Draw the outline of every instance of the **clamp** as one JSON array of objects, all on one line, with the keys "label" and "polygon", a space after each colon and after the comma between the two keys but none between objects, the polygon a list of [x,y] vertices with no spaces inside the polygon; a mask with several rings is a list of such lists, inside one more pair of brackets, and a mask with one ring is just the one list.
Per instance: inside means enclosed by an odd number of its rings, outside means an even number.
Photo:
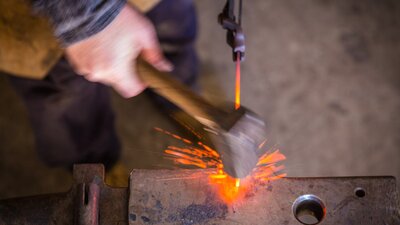
[{"label": "clamp", "polygon": [[234,0],[227,0],[223,10],[218,17],[218,21],[223,28],[227,30],[227,41],[228,45],[232,48],[233,61],[237,61],[239,58],[241,62],[244,60],[245,46],[245,37],[241,25],[242,1],[243,0],[239,0],[238,16],[237,21],[234,14],[235,2]]}]

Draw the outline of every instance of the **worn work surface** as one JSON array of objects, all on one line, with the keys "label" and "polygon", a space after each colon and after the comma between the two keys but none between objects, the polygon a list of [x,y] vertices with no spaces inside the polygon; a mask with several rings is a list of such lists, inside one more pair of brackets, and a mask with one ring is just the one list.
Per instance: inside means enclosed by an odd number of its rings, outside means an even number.
[{"label": "worn work surface", "polygon": [[[320,224],[393,224],[400,224],[398,201],[395,179],[391,177],[305,178],[285,178],[269,183],[258,183],[251,187],[245,198],[229,206],[220,200],[212,186],[208,185],[208,179],[206,174],[197,170],[134,170],[131,174],[129,209],[129,225],[144,224],[180,224],[184,225],[201,224],[261,224],[276,225],[300,224],[295,218],[292,212],[292,204],[300,196],[304,194],[313,194],[319,197],[326,205],[326,216]],[[366,195],[362,198],[355,196],[354,189],[361,186],[365,191]]]},{"label": "worn work surface", "polygon": [[[113,188],[104,184],[104,168],[98,164],[83,164],[74,167],[74,182],[69,192],[56,194],[0,200],[0,224],[14,225],[48,225],[97,224],[101,225],[170,224],[183,225],[206,224],[266,224],[270,225],[279,224],[300,224],[294,217],[292,211],[292,203],[300,196],[306,194],[313,194],[319,197],[324,203],[326,207],[326,218],[322,220],[321,224],[376,224],[395,225],[400,224],[398,198],[394,177],[363,177],[341,178],[286,178],[270,183],[256,182],[240,200],[230,205],[225,204],[215,193],[215,187],[208,184],[207,171],[203,170],[134,170],[131,174],[129,188]],[[90,189],[80,193],[82,185],[95,184],[99,186],[99,196],[91,198]],[[363,188],[365,192],[365,197],[357,197],[354,192],[354,188]],[[88,222],[87,213],[98,219],[96,223]]]}]

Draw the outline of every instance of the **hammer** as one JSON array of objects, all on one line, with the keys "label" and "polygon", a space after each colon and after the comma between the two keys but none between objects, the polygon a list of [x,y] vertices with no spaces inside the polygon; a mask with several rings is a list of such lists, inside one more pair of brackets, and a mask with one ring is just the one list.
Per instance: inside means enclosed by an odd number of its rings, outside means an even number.
[{"label": "hammer", "polygon": [[259,147],[264,142],[267,135],[266,126],[262,119],[254,113],[241,106],[238,110],[226,110],[212,105],[183,84],[176,80],[168,73],[159,71],[143,60],[139,60],[137,67],[138,73],[140,77],[151,89],[171,102],[193,117],[203,125],[209,129],[212,142],[215,146],[217,151],[220,155],[222,162],[224,171],[229,175],[235,178],[243,178],[250,174],[255,167],[259,159],[264,153]]}]

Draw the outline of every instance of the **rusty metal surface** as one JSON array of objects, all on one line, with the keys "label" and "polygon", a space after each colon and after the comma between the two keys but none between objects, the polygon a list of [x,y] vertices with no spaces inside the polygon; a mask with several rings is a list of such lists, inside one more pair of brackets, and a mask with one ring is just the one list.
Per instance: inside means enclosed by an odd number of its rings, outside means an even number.
[{"label": "rusty metal surface", "polygon": [[[320,224],[371,224],[400,225],[398,197],[395,178],[391,177],[354,177],[332,178],[285,178],[269,183],[257,183],[252,186],[244,199],[232,205],[224,204],[215,193],[215,189],[209,185],[207,175],[195,170],[134,170],[131,175],[129,205],[129,225],[144,224],[180,224],[184,225],[201,224],[260,224],[277,225],[302,224],[295,219],[292,210],[292,205],[299,196],[306,194],[312,194],[318,196],[324,203],[326,207],[326,215]],[[358,197],[355,193],[356,188],[362,188],[365,192],[365,197]]]},{"label": "rusty metal surface", "polygon": [[100,187],[96,181],[88,184],[84,183],[78,185],[78,193],[76,197],[76,203],[75,207],[77,211],[75,211],[75,224],[82,225],[98,225],[99,215],[99,209]]},{"label": "rusty metal surface", "polygon": [[[0,200],[0,224],[13,225],[61,225],[84,224],[92,224],[113,225],[127,224],[127,204],[128,192],[127,188],[112,188],[103,183],[104,169],[102,165],[94,164],[83,164],[74,167],[74,182],[70,190],[66,193],[52,194],[47,195]],[[87,198],[85,202],[85,194]]]}]

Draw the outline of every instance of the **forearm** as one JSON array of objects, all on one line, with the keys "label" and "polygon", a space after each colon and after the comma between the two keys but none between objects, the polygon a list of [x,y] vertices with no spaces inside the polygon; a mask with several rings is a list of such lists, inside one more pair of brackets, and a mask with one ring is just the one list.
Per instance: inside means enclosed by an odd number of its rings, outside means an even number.
[{"label": "forearm", "polygon": [[99,32],[107,26],[120,12],[127,0],[32,0],[34,11],[47,16],[54,27],[55,36],[59,39],[64,46],[67,46],[91,36]]}]

